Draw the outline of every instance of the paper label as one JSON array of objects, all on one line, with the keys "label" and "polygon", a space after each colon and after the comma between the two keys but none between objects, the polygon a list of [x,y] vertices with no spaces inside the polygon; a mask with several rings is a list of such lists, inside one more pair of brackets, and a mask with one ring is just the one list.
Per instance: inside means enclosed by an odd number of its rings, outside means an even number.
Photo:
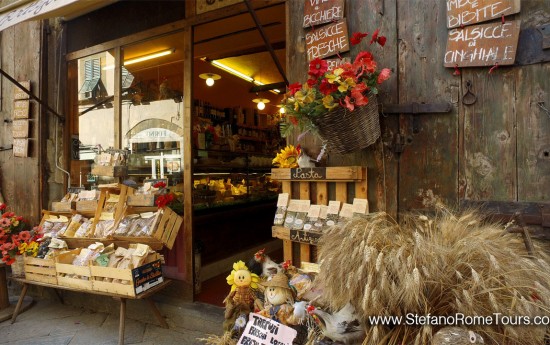
[{"label": "paper label", "polygon": [[368,201],[369,200],[365,199],[354,198],[353,203],[353,213],[364,214],[366,214],[368,210]]},{"label": "paper label", "polygon": [[284,207],[288,206],[289,198],[289,194],[287,193],[282,193],[278,195],[278,199],[277,204],[278,207]]},{"label": "paper label", "polygon": [[339,201],[329,201],[328,210],[327,214],[339,214],[341,202]]},{"label": "paper label", "polygon": [[342,218],[351,218],[353,215],[353,206],[352,204],[344,203],[340,212],[339,216]]}]

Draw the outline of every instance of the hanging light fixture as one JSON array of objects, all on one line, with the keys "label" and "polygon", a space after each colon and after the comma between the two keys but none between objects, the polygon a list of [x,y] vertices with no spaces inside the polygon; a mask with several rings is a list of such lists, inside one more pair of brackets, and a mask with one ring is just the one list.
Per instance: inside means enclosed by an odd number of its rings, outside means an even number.
[{"label": "hanging light fixture", "polygon": [[215,81],[221,79],[221,76],[217,74],[211,73],[203,73],[198,76],[202,79],[205,79],[207,87],[208,86],[213,86]]},{"label": "hanging light fixture", "polygon": [[265,108],[265,104],[270,102],[270,100],[265,98],[256,98],[252,100],[253,102],[257,103],[257,108],[260,110],[264,110]]}]

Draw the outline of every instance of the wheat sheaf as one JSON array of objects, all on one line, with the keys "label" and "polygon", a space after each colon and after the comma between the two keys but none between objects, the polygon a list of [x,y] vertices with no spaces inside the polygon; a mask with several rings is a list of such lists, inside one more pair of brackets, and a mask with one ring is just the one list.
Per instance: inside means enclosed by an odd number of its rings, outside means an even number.
[{"label": "wheat sheaf", "polygon": [[[525,316],[532,320],[536,316],[550,315],[550,269],[548,257],[537,244],[534,256],[529,256],[520,235],[508,233],[501,224],[485,221],[479,212],[472,209],[458,214],[441,206],[433,216],[409,215],[399,225],[384,213],[374,213],[364,218],[354,218],[346,224],[334,227],[321,238],[319,245],[319,260],[322,269],[317,279],[324,285],[323,303],[336,310],[351,301],[366,327],[366,337],[362,344],[430,344],[433,335],[441,326],[431,324],[378,326],[369,324],[369,316],[404,316],[408,314],[444,316],[459,314],[470,316],[495,316],[498,312],[503,316]],[[547,328],[543,326],[493,324],[469,325],[465,327],[482,335],[486,344],[543,344]]]}]

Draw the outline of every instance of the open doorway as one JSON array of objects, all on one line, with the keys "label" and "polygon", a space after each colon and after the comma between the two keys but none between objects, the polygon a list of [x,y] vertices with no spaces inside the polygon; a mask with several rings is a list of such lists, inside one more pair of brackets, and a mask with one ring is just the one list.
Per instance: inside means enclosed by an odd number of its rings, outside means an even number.
[{"label": "open doorway", "polygon": [[[263,249],[276,260],[282,261],[282,242],[271,237],[271,230],[277,197],[281,185],[270,177],[272,159],[284,144],[279,132],[278,122],[280,118],[278,105],[284,93],[284,78],[280,73],[251,15],[245,13],[200,25],[194,27],[193,134],[194,176],[194,233],[195,245],[200,251],[201,270],[199,276],[200,286],[196,286],[196,299],[203,302],[220,305],[229,291],[225,279],[233,263],[238,260],[248,261],[258,249]],[[280,4],[255,11],[281,65],[285,66],[286,55],[285,40],[286,33],[285,4]]]}]

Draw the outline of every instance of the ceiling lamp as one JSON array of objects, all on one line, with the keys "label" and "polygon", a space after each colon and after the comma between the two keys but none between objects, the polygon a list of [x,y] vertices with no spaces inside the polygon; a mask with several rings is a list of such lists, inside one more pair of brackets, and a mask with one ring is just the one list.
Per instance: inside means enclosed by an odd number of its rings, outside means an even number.
[{"label": "ceiling lamp", "polygon": [[214,85],[214,81],[217,80],[221,79],[221,76],[217,74],[211,73],[203,73],[198,76],[202,79],[205,79],[206,81],[206,85],[208,86],[212,86]]},{"label": "ceiling lamp", "polygon": [[265,104],[270,102],[270,100],[269,99],[261,98],[256,98],[252,100],[253,102],[257,103],[257,108],[260,110],[264,110],[265,108]]}]

